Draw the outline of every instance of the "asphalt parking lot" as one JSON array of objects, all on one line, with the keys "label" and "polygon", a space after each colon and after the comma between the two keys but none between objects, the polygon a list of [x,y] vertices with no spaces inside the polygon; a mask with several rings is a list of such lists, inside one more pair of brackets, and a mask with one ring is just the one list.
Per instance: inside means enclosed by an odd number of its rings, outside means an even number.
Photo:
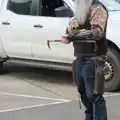
[{"label": "asphalt parking lot", "polygon": [[[82,104],[82,109],[79,109],[79,102],[75,100],[78,99],[78,96],[76,88],[73,84],[72,81],[72,76],[70,72],[66,72],[50,70],[34,68],[24,66],[20,65],[13,65],[10,63],[5,65],[3,70],[1,74],[0,75],[0,120],[84,120],[84,112],[85,108]],[[113,93],[105,93],[105,98],[107,103],[108,113],[108,119],[111,120],[120,120],[120,91]]]}]

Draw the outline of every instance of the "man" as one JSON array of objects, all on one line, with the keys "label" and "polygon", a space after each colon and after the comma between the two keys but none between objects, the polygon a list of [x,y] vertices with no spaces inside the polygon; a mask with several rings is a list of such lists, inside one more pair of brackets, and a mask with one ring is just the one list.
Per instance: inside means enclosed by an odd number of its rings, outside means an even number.
[{"label": "man", "polygon": [[[69,35],[74,36],[74,32],[75,28],[79,28],[77,27],[72,27],[77,23],[80,29],[78,30],[83,30],[83,29],[91,31],[89,35],[83,36],[82,36],[79,41],[79,37],[77,37],[73,39],[69,37],[63,37],[60,42],[67,44],[71,42],[73,42],[74,50],[74,55],[76,56],[75,65],[75,70],[77,83],[78,91],[81,95],[81,99],[86,108],[85,114],[86,116],[85,120],[94,120],[92,119],[99,120],[107,120],[107,115],[106,104],[101,92],[98,90],[96,93],[95,88],[95,80],[96,82],[95,74],[96,68],[103,68],[104,66],[104,61],[107,51],[106,34],[106,28],[108,17],[108,13],[106,9],[102,3],[97,0],[75,0],[75,18],[70,21],[70,24],[67,30]],[[95,47],[92,42],[79,42],[82,40],[87,40],[85,39],[94,40],[96,44]],[[101,84],[102,86],[103,88],[103,84]],[[94,104],[95,102],[95,106],[93,106]]]}]

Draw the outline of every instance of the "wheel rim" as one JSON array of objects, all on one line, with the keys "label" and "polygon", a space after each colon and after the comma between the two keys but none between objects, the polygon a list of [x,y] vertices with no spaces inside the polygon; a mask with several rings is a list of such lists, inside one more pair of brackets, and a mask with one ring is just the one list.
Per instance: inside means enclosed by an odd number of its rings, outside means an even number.
[{"label": "wheel rim", "polygon": [[113,77],[114,73],[114,69],[111,63],[107,60],[105,63],[105,67],[103,68],[104,74],[104,75],[106,82],[110,82]]}]

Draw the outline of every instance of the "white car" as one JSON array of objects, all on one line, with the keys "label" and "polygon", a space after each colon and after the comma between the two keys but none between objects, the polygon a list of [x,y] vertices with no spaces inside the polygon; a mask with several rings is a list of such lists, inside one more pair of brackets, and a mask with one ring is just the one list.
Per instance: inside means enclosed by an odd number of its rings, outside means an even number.
[{"label": "white car", "polygon": [[[47,44],[47,40],[59,40],[62,36],[66,34],[66,29],[70,20],[73,15],[74,11],[74,0],[0,0],[0,70],[4,62],[9,61],[31,65],[42,67],[58,69],[71,71],[72,61],[74,58],[74,53],[72,44],[68,45],[63,44],[58,42],[50,42],[51,50]],[[105,4],[109,11],[109,17],[107,29],[107,35],[109,51],[108,52],[108,61],[106,61],[106,65],[105,74],[106,80],[105,89],[108,91],[113,91],[120,87],[120,76],[119,72],[120,64],[120,54],[119,50],[120,46],[120,35],[119,31],[120,27],[120,7],[119,3],[118,3],[113,0],[103,0],[104,4]],[[55,8],[64,7],[60,10]]]}]

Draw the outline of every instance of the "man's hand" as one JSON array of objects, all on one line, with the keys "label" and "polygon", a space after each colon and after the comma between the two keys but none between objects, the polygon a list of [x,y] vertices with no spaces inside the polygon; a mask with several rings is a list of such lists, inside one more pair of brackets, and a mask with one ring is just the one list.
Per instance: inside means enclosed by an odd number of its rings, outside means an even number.
[{"label": "man's hand", "polygon": [[68,44],[71,42],[66,38],[68,37],[62,36],[61,39],[61,43]]}]

